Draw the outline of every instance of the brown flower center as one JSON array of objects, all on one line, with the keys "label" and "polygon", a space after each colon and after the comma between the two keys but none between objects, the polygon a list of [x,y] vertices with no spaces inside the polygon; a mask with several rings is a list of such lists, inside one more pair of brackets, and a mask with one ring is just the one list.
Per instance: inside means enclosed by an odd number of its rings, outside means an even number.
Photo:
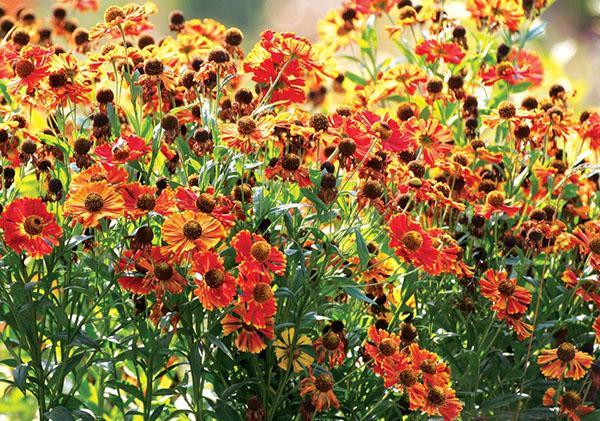
[{"label": "brown flower center", "polygon": [[567,391],[563,396],[563,402],[562,402],[565,407],[571,410],[574,410],[580,406],[582,402],[582,399],[578,393],[574,391]]},{"label": "brown flower center", "polygon": [[105,23],[109,24],[118,19],[124,19],[126,16],[124,12],[120,7],[116,6],[109,6],[106,10],[104,14],[104,17]]},{"label": "brown flower center", "polygon": [[128,146],[125,145],[121,147],[114,148],[112,152],[113,153],[113,157],[117,160],[125,160],[129,157],[130,151]]},{"label": "brown flower center", "polygon": [[572,344],[567,342],[562,342],[564,343],[560,344],[557,350],[557,355],[559,359],[563,362],[568,362],[572,361],[575,357],[576,353],[576,349]]},{"label": "brown flower center", "polygon": [[600,238],[593,238],[589,243],[589,247],[592,253],[596,254],[600,254]]},{"label": "brown flower center", "polygon": [[194,220],[190,220],[184,224],[183,229],[183,233],[186,239],[191,240],[191,241],[196,240],[201,237],[203,231],[200,223]]},{"label": "brown flower center", "polygon": [[154,265],[154,273],[157,278],[162,281],[166,281],[170,279],[173,275],[174,271],[173,266],[165,262],[161,262]]},{"label": "brown flower center", "polygon": [[213,196],[207,193],[203,193],[201,194],[200,194],[196,201],[196,206],[201,212],[206,213],[211,213],[214,209],[216,205],[215,198],[214,200]]},{"label": "brown flower center", "polygon": [[264,303],[272,299],[274,295],[272,289],[269,285],[265,283],[259,282],[254,286],[253,291],[253,296],[254,300],[258,303]]},{"label": "brown flower center", "polygon": [[408,231],[402,236],[401,241],[404,246],[411,251],[416,251],[422,246],[423,242],[423,237],[419,232],[415,231]]},{"label": "brown flower center", "polygon": [[427,400],[431,403],[436,406],[439,406],[443,405],[446,399],[444,392],[441,388],[437,387],[432,387],[429,391],[427,396]]},{"label": "brown flower center", "polygon": [[318,376],[315,381],[315,385],[317,389],[321,392],[327,392],[333,388],[333,383],[334,385],[333,377],[329,374],[325,373]]},{"label": "brown flower center", "polygon": [[512,296],[515,290],[515,284],[508,280],[506,280],[501,282],[498,286],[498,290],[501,294],[505,296],[505,297]]},{"label": "brown flower center", "polygon": [[265,262],[269,258],[271,249],[270,244],[265,241],[261,240],[253,244],[250,251],[252,256],[259,262]]},{"label": "brown flower center", "polygon": [[247,135],[251,134],[255,131],[256,127],[256,123],[253,118],[248,116],[243,116],[245,117],[240,118],[237,125],[238,131],[239,133],[243,135]]},{"label": "brown flower center", "polygon": [[393,340],[389,338],[384,338],[379,345],[379,350],[384,356],[388,356],[388,357],[392,355],[396,352],[397,348],[395,345]]},{"label": "brown flower center", "polygon": [[291,153],[289,153],[284,156],[282,160],[282,168],[288,171],[296,171],[300,166],[301,161],[299,156],[295,154]]},{"label": "brown flower center", "polygon": [[219,269],[210,269],[204,276],[205,283],[211,288],[217,288],[221,286],[224,282],[225,277],[225,273]]},{"label": "brown flower center", "polygon": [[491,207],[498,208],[504,205],[504,194],[501,192],[497,191],[493,191],[487,194],[486,201]]},{"label": "brown flower center", "polygon": [[353,155],[356,151],[357,147],[356,143],[351,139],[345,139],[340,142],[338,146],[340,154],[343,156],[349,156]]},{"label": "brown flower center", "polygon": [[515,116],[516,114],[516,108],[515,104],[510,101],[504,101],[499,105],[498,110],[499,116],[504,119],[509,119]]},{"label": "brown flower center", "polygon": [[149,211],[154,209],[156,204],[156,200],[154,196],[146,193],[147,194],[142,194],[137,200],[137,207],[142,210]]},{"label": "brown flower center", "polygon": [[330,331],[323,336],[323,345],[326,349],[331,351],[337,349],[341,341],[340,337],[335,333],[331,331]]},{"label": "brown flower center", "polygon": [[26,233],[33,236],[38,235],[43,231],[43,226],[44,226],[42,218],[36,215],[31,215],[26,218],[24,224],[24,229]]},{"label": "brown flower center", "polygon": [[89,193],[85,199],[84,204],[85,208],[90,212],[97,212],[101,210],[103,208],[104,204],[104,200],[100,194],[96,193]]},{"label": "brown flower center", "polygon": [[399,375],[399,380],[402,385],[406,387],[410,387],[414,385],[417,381],[418,380],[417,376],[414,371],[409,369],[404,369],[406,370],[401,371]]},{"label": "brown flower center", "polygon": [[382,196],[384,190],[382,185],[380,182],[373,180],[369,180],[364,183],[362,188],[362,192],[367,198],[372,199],[376,199]]},{"label": "brown flower center", "polygon": [[436,372],[436,363],[432,360],[424,360],[420,366],[420,368],[424,373],[431,374],[435,374]]},{"label": "brown flower center", "polygon": [[29,76],[33,73],[35,69],[35,65],[29,60],[25,59],[19,59],[16,64],[15,67],[15,73],[21,78],[25,78]]}]

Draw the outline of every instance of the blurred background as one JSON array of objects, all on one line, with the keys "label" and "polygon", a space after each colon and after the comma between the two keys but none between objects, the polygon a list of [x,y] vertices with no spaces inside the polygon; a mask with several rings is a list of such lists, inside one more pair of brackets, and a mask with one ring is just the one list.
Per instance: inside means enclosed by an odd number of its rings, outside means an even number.
[{"label": "blurred background", "polygon": [[[229,26],[236,26],[243,30],[245,37],[245,48],[249,49],[262,30],[268,28],[283,31],[292,31],[313,39],[316,35],[316,22],[329,10],[337,7],[344,0],[153,0],[159,6],[159,14],[152,19],[156,26],[156,32],[164,34],[168,32],[167,23],[169,12],[176,9],[182,10],[187,17],[210,17],[220,21]],[[578,91],[579,101],[587,105],[600,104],[600,78],[597,74],[600,64],[600,0],[555,0],[551,7],[545,12],[542,18],[548,23],[546,36],[542,42],[543,50],[550,52],[552,58],[564,71],[574,83],[570,88]],[[82,26],[90,26],[99,20],[105,7],[111,4],[121,5],[133,1],[143,4],[144,0],[101,0],[100,10],[96,13],[74,13]],[[24,5],[30,6],[43,13],[49,10],[52,4],[51,0],[0,0],[0,4],[4,3],[10,9]],[[450,1],[445,3],[464,3],[464,0]],[[546,81],[547,85],[556,81]]]}]

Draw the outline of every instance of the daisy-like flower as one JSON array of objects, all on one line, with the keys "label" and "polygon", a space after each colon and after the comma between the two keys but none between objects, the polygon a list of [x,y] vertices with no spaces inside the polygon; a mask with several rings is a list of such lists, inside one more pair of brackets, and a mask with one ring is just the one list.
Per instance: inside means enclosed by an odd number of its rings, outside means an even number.
[{"label": "daisy-like flower", "polygon": [[433,246],[431,236],[417,223],[412,221],[409,217],[404,214],[398,214],[391,219],[389,223],[390,237],[390,247],[394,248],[397,255],[406,261],[414,264],[418,266],[430,266],[434,264],[437,259],[437,251]]},{"label": "daisy-like flower", "polygon": [[459,64],[465,56],[465,54],[459,44],[452,42],[440,42],[436,40],[425,40],[416,46],[415,51],[417,55],[425,56],[428,63],[433,63],[441,59],[446,63]]},{"label": "daisy-like flower", "polygon": [[453,145],[449,143],[453,140],[452,132],[435,119],[429,119],[425,120],[412,117],[404,124],[402,132],[405,140],[408,144],[413,145],[421,151],[423,161],[432,167],[436,160],[440,159],[448,155],[453,150]]},{"label": "daisy-like flower", "polygon": [[327,373],[323,373],[315,377],[313,374],[311,369],[309,369],[309,377],[302,379],[300,386],[300,395],[303,396],[308,395],[310,398],[317,412],[333,407],[338,409],[340,405],[333,390],[334,380],[331,374]]},{"label": "daisy-like flower", "polygon": [[488,269],[480,280],[479,283],[482,295],[493,303],[492,309],[495,311],[506,311],[510,314],[525,313],[531,301],[531,293],[526,289],[518,285],[516,278],[509,279],[506,272],[498,272],[492,269]]},{"label": "daisy-like flower", "polygon": [[270,135],[272,127],[266,118],[261,118],[257,120],[250,116],[244,116],[239,119],[237,123],[224,123],[221,127],[221,137],[224,143],[233,148],[243,153],[247,154],[257,150],[260,146],[264,144]]},{"label": "daisy-like flower", "polygon": [[462,410],[463,406],[456,396],[455,391],[449,388],[445,388],[434,386],[427,389],[426,400],[425,404],[422,409],[426,413],[431,416],[442,416],[445,421],[449,421],[457,419]]},{"label": "daisy-like flower", "polygon": [[[590,405],[583,405],[583,399],[577,391],[566,390],[558,397],[559,413],[566,416],[571,421],[580,421],[581,417],[594,411],[594,406]],[[555,406],[555,401],[556,389],[552,388],[548,388],[544,394],[543,399],[543,406]]]},{"label": "daisy-like flower", "polygon": [[217,253],[210,252],[204,253],[195,253],[193,259],[193,265],[194,277],[197,287],[194,293],[199,299],[203,306],[208,310],[225,307],[231,303],[236,294],[236,286],[235,279],[229,272],[225,270],[222,260]]},{"label": "daisy-like flower", "polygon": [[65,214],[72,217],[74,222],[79,223],[88,228],[97,227],[103,218],[117,218],[122,215],[124,204],[123,199],[116,189],[105,180],[97,182],[93,182],[82,185],[79,189],[69,195],[65,204]]},{"label": "daisy-like flower", "polygon": [[[269,319],[275,315],[277,306],[273,290],[269,283],[259,281],[254,283],[248,283],[243,290],[239,300],[240,304],[245,306],[246,310],[246,321],[256,326],[265,326]],[[261,271],[254,275],[250,275],[250,277],[260,278]]]},{"label": "daisy-like flower", "polygon": [[327,362],[330,367],[334,368],[342,364],[346,355],[346,345],[347,341],[342,331],[336,332],[331,326],[321,337],[320,337],[315,340],[313,344],[317,358],[317,362],[320,364]]},{"label": "daisy-like flower", "polygon": [[219,221],[205,214],[197,213],[190,211],[183,212],[170,215],[164,222],[162,228],[163,239],[168,245],[168,249],[181,259],[185,254],[193,250],[206,251],[217,245],[224,235],[224,230]]},{"label": "daisy-like flower", "polygon": [[444,362],[440,361],[438,356],[436,354],[424,349],[420,348],[418,344],[414,343],[408,346],[409,348],[411,363],[415,370],[421,373],[424,384],[431,387],[435,386],[444,387],[448,385],[450,380],[450,370]]},{"label": "daisy-like flower", "polygon": [[105,143],[97,147],[94,152],[98,156],[104,159],[104,162],[115,165],[137,160],[145,155],[150,151],[150,147],[146,144],[144,139],[135,135],[127,135],[119,138],[111,144]]},{"label": "daisy-like flower", "polygon": [[137,219],[147,214],[155,209],[157,204],[156,191],[155,187],[139,184],[141,183],[129,183],[120,187],[119,191],[120,191],[124,200],[125,210],[125,214],[132,219]]},{"label": "daisy-like flower", "polygon": [[152,291],[160,298],[167,292],[174,294],[182,292],[184,287],[187,283],[185,278],[176,270],[173,256],[165,247],[153,246],[150,253],[140,252],[134,255],[126,256],[120,265],[129,270],[132,268],[137,272],[124,272],[124,276],[119,277],[119,284],[124,288],[135,293],[141,294],[145,294]]},{"label": "daisy-like flower", "polygon": [[385,377],[386,373],[384,369],[384,363],[390,364],[387,360],[403,358],[400,354],[401,339],[398,335],[391,333],[383,329],[379,329],[373,324],[368,331],[368,340],[364,345],[366,353],[373,359],[375,363],[373,367],[373,371],[380,376]]},{"label": "daisy-like flower", "polygon": [[274,328],[274,323],[273,319],[269,319],[265,327],[259,327],[247,322],[247,312],[243,306],[236,306],[232,312],[226,315],[221,321],[224,336],[227,336],[239,330],[235,343],[236,347],[242,352],[258,353],[267,347],[265,341],[275,339]]},{"label": "daisy-like flower", "polygon": [[289,153],[284,155],[281,159],[277,159],[274,164],[265,169],[265,176],[268,178],[278,177],[286,181],[295,182],[301,187],[307,187],[311,185],[311,183],[307,169],[302,167],[302,162],[299,156],[293,153]]},{"label": "daisy-like flower", "polygon": [[99,23],[91,28],[89,34],[90,40],[94,40],[102,37],[108,34],[117,35],[128,26],[142,22],[147,18],[148,11],[146,6],[132,3],[130,3],[122,7],[112,5],[107,8],[104,13],[104,22]]},{"label": "daisy-like flower", "polygon": [[282,252],[267,242],[261,235],[251,233],[247,230],[240,231],[232,240],[231,243],[236,252],[236,262],[241,264],[243,271],[256,270],[264,272],[271,272],[278,275],[283,275],[286,267],[286,259]]},{"label": "daisy-like flower", "polygon": [[497,316],[498,320],[506,322],[506,325],[514,331],[520,341],[522,341],[532,336],[533,326],[530,324],[523,321],[524,313],[516,313],[510,314],[505,310],[497,312]]},{"label": "daisy-like flower", "polygon": [[288,370],[291,362],[293,372],[297,373],[301,371],[306,367],[311,365],[314,359],[306,350],[311,346],[311,341],[309,337],[301,334],[297,334],[295,328],[291,327],[281,332],[277,340],[273,344],[277,360],[278,366],[284,370]]},{"label": "daisy-like flower", "polygon": [[25,198],[15,200],[8,205],[2,214],[0,221],[0,227],[4,232],[4,240],[9,247],[13,249],[16,253],[26,252],[27,255],[33,258],[40,258],[51,253],[54,246],[58,244],[59,240],[62,235],[62,228],[57,224],[53,215],[47,210],[46,206],[41,199]]},{"label": "daisy-like flower", "polygon": [[215,197],[213,187],[209,187],[204,193],[198,193],[194,190],[190,188],[178,187],[175,195],[177,207],[181,210],[185,210],[198,211],[209,215],[217,219],[225,228],[229,228],[233,226],[235,222],[235,216],[232,212],[234,205],[232,201],[228,198],[223,196],[219,196]]},{"label": "daisy-like flower", "polygon": [[521,206],[517,205],[510,205],[506,204],[504,193],[497,190],[495,190],[488,193],[484,205],[475,205],[475,212],[487,219],[491,218],[492,215],[497,214],[504,214],[511,217],[521,210]]},{"label": "daisy-like flower", "polygon": [[538,363],[541,367],[542,374],[548,378],[555,379],[571,378],[574,380],[578,380],[585,376],[586,372],[591,366],[593,359],[589,354],[577,350],[573,344],[566,342],[562,342],[557,348],[549,350],[542,350],[538,358]]},{"label": "daisy-like flower", "polygon": [[408,358],[404,354],[399,358],[386,360],[382,366],[385,372],[384,381],[384,387],[396,387],[403,391],[408,395],[409,401],[409,409],[414,411],[424,406],[426,398],[426,388],[419,380],[419,372],[412,367]]}]

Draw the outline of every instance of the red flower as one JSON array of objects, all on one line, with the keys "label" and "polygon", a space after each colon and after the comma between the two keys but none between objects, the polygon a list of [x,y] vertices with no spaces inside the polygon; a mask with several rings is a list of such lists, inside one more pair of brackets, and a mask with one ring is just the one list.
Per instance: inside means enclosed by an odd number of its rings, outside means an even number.
[{"label": "red flower", "polygon": [[[588,405],[583,405],[583,400],[578,392],[567,390],[562,393],[558,399],[559,409],[559,413],[566,415],[570,421],[580,421],[580,417],[588,414],[594,411],[594,406]],[[548,388],[543,397],[543,406],[555,406],[555,401],[556,389],[552,388]]]},{"label": "red flower", "polygon": [[415,53],[419,55],[426,55],[426,62],[433,63],[441,59],[442,60],[447,63],[459,64],[465,56],[465,54],[461,47],[457,43],[451,42],[441,42],[434,40],[425,40],[416,46]]},{"label": "red flower", "polygon": [[[269,282],[256,282],[252,284],[248,283],[243,289],[239,301],[246,309],[246,322],[258,327],[264,327],[275,314],[277,306],[272,288]],[[261,278],[261,271],[252,276],[257,278]]]},{"label": "red flower", "polygon": [[398,214],[391,219],[389,223],[390,237],[391,235],[390,247],[394,248],[396,254],[406,261],[412,263],[416,266],[432,266],[436,262],[438,253],[432,244],[432,239],[428,233],[424,231],[418,223],[412,221],[404,214]]},{"label": "red flower", "polygon": [[15,200],[8,205],[2,214],[0,221],[0,227],[4,232],[4,240],[8,246],[12,248],[16,253],[20,253],[24,251],[31,257],[36,258],[40,258],[51,253],[54,245],[58,244],[63,232],[61,228],[56,222],[54,216],[48,212],[46,206],[41,199],[25,198]]},{"label": "red flower", "polygon": [[518,285],[516,278],[508,279],[506,272],[497,272],[492,269],[488,269],[485,273],[483,278],[479,282],[482,295],[493,303],[492,310],[497,311],[506,311],[510,314],[525,313],[531,301],[531,293],[526,289]]},{"label": "red flower", "polygon": [[453,145],[447,142],[453,141],[453,136],[450,130],[435,119],[429,119],[425,120],[412,117],[403,125],[403,134],[405,142],[415,146],[415,148],[419,148],[423,155],[423,159],[428,165],[433,166],[436,160],[440,159],[448,155],[453,150]]},{"label": "red flower", "polygon": [[328,409],[332,407],[339,408],[340,405],[333,390],[334,380],[330,373],[323,373],[316,377],[313,375],[311,367],[309,369],[309,377],[302,379],[300,386],[300,395],[302,396],[309,395],[312,403],[314,406],[316,411],[319,412],[324,409]]},{"label": "red flower", "polygon": [[186,279],[175,269],[173,256],[165,247],[153,246],[150,253],[144,252],[139,252],[135,254],[126,253],[121,260],[120,267],[124,276],[119,277],[119,284],[124,288],[132,292],[139,294],[146,294],[153,290],[158,297],[162,297],[167,291],[173,294],[177,294],[183,291],[184,287],[187,283]]},{"label": "red flower", "polygon": [[121,164],[136,160],[143,156],[150,151],[150,147],[146,145],[145,140],[135,135],[130,135],[121,137],[111,144],[102,144],[95,149],[95,154],[104,159],[111,164]]},{"label": "red flower", "polygon": [[236,262],[242,264],[242,271],[256,270],[266,272],[271,272],[280,275],[284,274],[286,266],[286,260],[284,255],[276,248],[272,246],[260,235],[251,233],[247,230],[240,231],[232,240],[231,245],[236,251]]},{"label": "red flower", "polygon": [[409,345],[409,349],[411,361],[413,368],[422,374],[423,382],[426,385],[430,387],[435,386],[445,387],[449,384],[450,378],[450,370],[446,364],[440,361],[438,356],[436,354],[424,349],[420,348],[418,344],[414,343]]},{"label": "red flower", "polygon": [[265,340],[271,340],[275,338],[274,329],[274,323],[273,319],[269,319],[264,327],[259,327],[247,322],[247,310],[242,306],[236,306],[232,313],[225,315],[221,322],[224,336],[228,336],[234,332],[239,331],[238,335],[235,340],[235,344],[238,349],[243,352],[258,353],[266,348]]},{"label": "red flower", "polygon": [[222,196],[218,197],[214,197],[214,188],[210,187],[203,193],[195,193],[192,189],[183,187],[178,187],[175,194],[177,208],[181,210],[199,211],[210,215],[219,221],[226,228],[232,227],[235,222],[235,216],[232,212],[234,205],[228,198]]},{"label": "red flower", "polygon": [[439,415],[443,417],[445,421],[450,421],[456,419],[462,410],[463,406],[456,396],[456,395],[453,389],[434,386],[427,390],[426,402],[422,410],[429,415]]},{"label": "red flower", "polygon": [[230,273],[225,270],[222,260],[217,253],[211,252],[202,253],[196,253],[193,258],[193,262],[194,278],[198,288],[193,293],[198,297],[204,308],[211,310],[225,307],[231,303],[236,294],[236,286],[235,279]]}]

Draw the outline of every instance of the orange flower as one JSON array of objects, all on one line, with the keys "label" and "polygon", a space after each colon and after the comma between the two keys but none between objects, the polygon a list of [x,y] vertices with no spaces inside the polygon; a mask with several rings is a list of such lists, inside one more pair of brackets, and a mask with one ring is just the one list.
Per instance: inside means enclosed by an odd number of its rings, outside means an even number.
[{"label": "orange flower", "polygon": [[195,250],[206,251],[217,245],[224,235],[224,230],[221,224],[216,219],[204,214],[197,214],[191,211],[185,211],[183,212],[169,216],[165,221],[162,228],[163,239],[168,245],[168,249],[181,259],[188,252]]},{"label": "orange flower", "polygon": [[131,3],[121,7],[112,5],[107,8],[104,13],[104,22],[98,23],[90,29],[89,36],[90,40],[98,39],[108,34],[115,36],[119,35],[121,30],[126,30],[124,28],[144,22],[149,12],[146,6]]},{"label": "orange flower", "polygon": [[538,363],[541,367],[541,371],[544,376],[554,379],[572,378],[574,380],[578,380],[585,376],[586,370],[590,368],[593,358],[586,353],[577,350],[571,343],[563,342],[558,348],[549,350],[542,350],[538,358]]},{"label": "orange flower", "polygon": [[522,341],[532,336],[533,326],[527,323],[522,320],[525,315],[524,313],[519,313],[509,314],[506,310],[502,310],[497,313],[497,318],[502,321],[504,320],[509,328],[512,328],[517,336],[518,339]]},{"label": "orange flower", "polygon": [[137,183],[129,183],[123,186],[119,189],[124,200],[125,214],[132,219],[137,219],[145,215],[154,210],[157,204],[156,195],[155,197],[156,188],[151,186],[144,185]]},{"label": "orange flower", "polygon": [[[275,315],[277,307],[273,290],[269,282],[260,282],[248,283],[243,289],[239,301],[246,309],[246,315],[245,322],[261,327],[265,326],[270,318]],[[249,277],[261,278],[261,272],[255,271],[250,271],[256,274]]]},{"label": "orange flower", "polygon": [[237,123],[224,123],[220,128],[221,138],[225,144],[243,153],[247,154],[255,151],[266,142],[271,133],[271,124],[264,118],[257,120],[249,116],[244,116],[239,119]]},{"label": "orange flower", "polygon": [[384,369],[384,364],[388,360],[403,358],[400,354],[400,349],[401,339],[396,334],[390,333],[386,330],[382,329],[378,329],[374,324],[368,329],[368,340],[365,344],[365,351],[374,361],[373,371],[377,374],[385,378],[387,373]]},{"label": "orange flower", "polygon": [[453,136],[449,128],[444,126],[437,119],[429,119],[425,120],[412,117],[403,125],[403,139],[405,142],[416,146],[423,156],[423,159],[428,165],[433,166],[436,160],[443,158],[452,151],[453,145],[449,143],[453,140]]},{"label": "orange flower", "polygon": [[312,402],[317,412],[333,407],[338,409],[340,405],[333,390],[334,380],[331,374],[327,373],[323,373],[315,377],[312,372],[312,368],[309,368],[309,377],[302,379],[300,386],[300,395],[302,396],[309,395]]},{"label": "orange flower", "polygon": [[[583,400],[578,392],[566,390],[558,397],[559,410],[560,414],[565,414],[570,421],[580,421],[580,416],[588,414],[594,411],[594,407],[590,405],[583,405]],[[552,388],[548,388],[544,394],[543,399],[543,406],[555,406],[555,401],[556,389]]]},{"label": "orange flower", "polygon": [[100,222],[103,218],[116,218],[121,216],[124,205],[123,199],[115,189],[105,181],[84,184],[76,191],[69,195],[65,204],[65,214],[72,217],[74,222],[79,223],[86,227],[91,228],[98,226]]},{"label": "orange flower", "polygon": [[219,255],[213,252],[195,253],[193,260],[194,278],[198,287],[193,293],[198,297],[204,308],[211,310],[225,307],[231,303],[236,294],[236,288],[235,279],[230,273],[225,270],[222,260]]},{"label": "orange flower", "polygon": [[[172,254],[167,251],[164,247],[154,246],[149,253],[145,252],[139,252],[134,255],[127,253],[122,259],[120,265],[124,275],[119,278],[119,284],[124,288],[132,292],[139,294],[146,294],[153,290],[158,297],[162,297],[167,291],[173,294],[177,294],[183,291],[184,286],[187,284],[186,280],[175,268]],[[137,272],[131,272],[134,268]]]},{"label": "orange flower", "polygon": [[26,252],[28,256],[35,258],[40,258],[51,253],[54,245],[58,244],[59,240],[63,233],[61,227],[57,225],[54,216],[48,212],[46,206],[41,199],[25,198],[15,200],[8,205],[2,214],[0,221],[0,227],[4,232],[4,240],[8,246],[12,248],[16,253]]},{"label": "orange flower", "polygon": [[111,144],[105,143],[97,147],[94,152],[106,162],[110,164],[122,164],[128,162],[137,160],[150,151],[150,147],[145,143],[144,139],[134,135],[130,135],[121,137]]},{"label": "orange flower", "polygon": [[463,406],[456,396],[456,395],[453,389],[434,386],[427,390],[426,402],[422,410],[429,415],[443,416],[444,421],[450,421],[457,418],[462,410]]},{"label": "orange flower", "polygon": [[259,327],[247,322],[247,312],[243,306],[236,306],[232,313],[225,315],[221,322],[223,330],[223,335],[227,336],[232,333],[239,330],[238,335],[235,340],[236,347],[242,352],[258,353],[266,348],[265,340],[273,340],[275,336],[274,331],[274,323],[273,319],[269,319],[264,327]]},{"label": "orange flower", "polygon": [[328,331],[327,331],[313,342],[313,346],[316,354],[318,363],[323,364],[326,360],[330,367],[334,368],[342,364],[346,355],[346,347],[347,341],[343,332],[334,332],[330,326]]},{"label": "orange flower", "polygon": [[424,349],[420,348],[418,344],[414,343],[408,346],[412,365],[417,371],[421,373],[423,379],[423,383],[428,386],[436,386],[445,387],[449,384],[450,378],[450,370],[446,364],[440,361],[438,356],[436,354]]},{"label": "orange flower", "polygon": [[391,219],[389,223],[390,237],[390,247],[394,248],[396,254],[406,261],[412,263],[416,266],[432,266],[437,259],[437,251],[433,246],[432,239],[426,231],[417,223],[412,221],[404,214],[398,214]]},{"label": "orange flower", "polygon": [[521,206],[515,205],[512,206],[505,203],[505,197],[502,192],[495,190],[488,193],[486,197],[486,201],[484,205],[479,205],[475,206],[475,213],[476,213],[488,219],[495,214],[505,214],[510,218],[521,210]]},{"label": "orange flower", "polygon": [[506,311],[510,314],[523,313],[526,311],[531,301],[531,293],[523,287],[517,285],[516,278],[508,279],[506,272],[497,272],[492,269],[488,269],[485,273],[483,278],[480,279],[479,283],[482,295],[493,303],[492,310],[497,311]]},{"label": "orange flower", "polygon": [[417,45],[414,52],[418,55],[425,55],[427,63],[432,63],[442,59],[445,63],[459,64],[465,56],[465,54],[459,44],[452,42],[441,42],[434,40],[426,40]]},{"label": "orange flower", "polygon": [[256,270],[264,272],[271,272],[280,275],[284,274],[286,266],[286,258],[279,250],[271,245],[260,235],[251,233],[247,230],[240,231],[232,240],[231,245],[236,251],[236,262],[241,264],[243,271]]}]

